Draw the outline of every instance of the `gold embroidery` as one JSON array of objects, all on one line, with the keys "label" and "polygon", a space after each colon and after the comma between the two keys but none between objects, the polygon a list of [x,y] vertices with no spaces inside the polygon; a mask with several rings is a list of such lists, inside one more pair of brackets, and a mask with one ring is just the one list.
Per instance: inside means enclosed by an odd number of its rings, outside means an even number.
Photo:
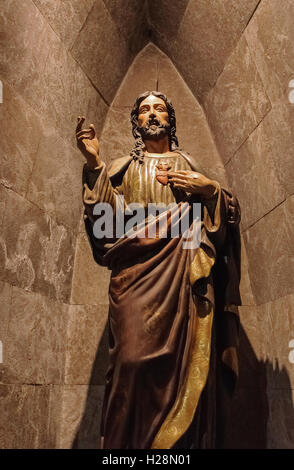
[{"label": "gold embroidery", "polygon": [[163,326],[163,324],[168,317],[168,311],[164,310],[155,310],[156,306],[152,308],[145,307],[144,310],[145,310],[143,320],[144,318],[144,331],[145,331],[150,334],[154,334],[156,331],[160,331]]},{"label": "gold embroidery", "polygon": [[214,263],[214,258],[209,256],[201,247],[198,247],[195,256],[191,264],[190,269],[190,282],[192,285],[197,281],[202,278],[207,278],[209,275],[212,267]]},{"label": "gold embroidery", "polygon": [[154,440],[152,446],[153,449],[170,449],[175,443],[184,433],[188,428],[192,421],[198,404],[201,393],[205,385],[207,379],[209,367],[211,336],[211,331],[213,315],[213,307],[211,307],[210,314],[203,318],[197,316],[197,321],[194,322],[194,339],[191,350],[191,353],[186,380],[181,388],[175,403],[161,427]]},{"label": "gold embroidery", "polygon": [[[209,302],[199,300],[196,305],[196,316],[192,319],[193,323],[193,338],[190,353],[190,358],[187,369],[187,374],[176,400],[173,406],[158,432],[152,444],[152,449],[170,449],[188,428],[192,421],[203,389],[207,380],[209,368],[211,345],[211,334],[213,318],[213,305]],[[199,248],[192,264],[194,268],[193,272],[190,276],[190,280],[194,282],[202,277],[208,277],[215,260],[211,257],[201,248]]]}]

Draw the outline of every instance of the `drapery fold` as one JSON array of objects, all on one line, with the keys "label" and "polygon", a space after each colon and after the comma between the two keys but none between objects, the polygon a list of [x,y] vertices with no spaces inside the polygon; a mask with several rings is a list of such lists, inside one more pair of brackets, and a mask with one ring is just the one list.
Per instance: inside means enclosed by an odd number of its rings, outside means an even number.
[{"label": "drapery fold", "polygon": [[[178,223],[178,210],[182,217],[190,213],[190,230],[196,222],[192,216],[192,199],[179,203],[168,212],[166,219],[167,237],[144,238],[139,234],[131,239],[125,236],[118,240],[96,240],[93,234],[91,196],[87,190],[84,200],[86,211],[86,228],[96,261],[112,270],[109,292],[109,341],[110,365],[106,375],[106,383],[101,428],[105,448],[116,449],[173,448],[193,426],[197,430],[186,445],[198,447],[213,446],[216,440],[214,427],[216,416],[211,414],[209,424],[203,416],[208,416],[207,407],[215,408],[217,383],[210,384],[217,376],[216,367],[229,369],[231,383],[224,386],[231,394],[238,371],[236,351],[238,331],[238,319],[236,312],[232,318],[230,305],[239,305],[238,289],[239,279],[238,225],[239,208],[231,193],[219,186],[215,196],[205,204],[201,225],[201,242],[199,247],[183,249],[183,235],[176,238],[169,237],[173,224]],[[153,221],[146,219],[140,230],[147,230],[150,224],[156,224],[163,214]],[[227,374],[221,374],[222,380],[227,381]],[[237,210],[232,218],[232,206]],[[208,393],[207,386],[211,386],[212,393]],[[124,163],[126,171],[128,164]]]}]

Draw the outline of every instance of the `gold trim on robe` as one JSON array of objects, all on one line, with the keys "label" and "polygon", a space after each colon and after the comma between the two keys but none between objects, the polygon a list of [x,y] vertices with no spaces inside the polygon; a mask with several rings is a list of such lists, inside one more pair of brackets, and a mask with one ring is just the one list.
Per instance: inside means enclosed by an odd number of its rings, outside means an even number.
[{"label": "gold trim on robe", "polygon": [[[214,307],[211,301],[203,299],[197,297],[195,302],[196,310],[195,318],[192,319],[193,323],[193,337],[186,377],[181,387],[174,404],[160,428],[152,444],[152,449],[169,449],[180,439],[190,426],[194,417],[201,394],[205,386],[208,377],[210,360],[212,325],[213,321]],[[196,252],[190,267],[190,283],[193,285],[202,278],[208,278],[215,261],[215,256],[212,250],[210,256],[200,245]],[[204,217],[204,230],[215,232],[220,228],[221,222],[220,206],[221,204],[221,189],[218,183],[214,196],[209,203],[213,206],[208,209],[205,206]],[[204,245],[206,249],[209,247]]]},{"label": "gold trim on robe", "polygon": [[[213,317],[213,305],[209,302],[205,300],[199,300],[196,305],[196,315],[193,320],[193,341],[191,345],[190,358],[186,377],[173,406],[162,425],[153,442],[152,449],[169,449],[181,438],[191,424],[200,398],[201,393],[206,383],[209,370],[211,343],[211,336]],[[191,270],[193,282],[203,277],[208,277],[215,260],[208,256],[202,248],[198,248],[198,255],[196,254],[191,266]],[[196,268],[198,259],[201,260],[202,269]]]}]

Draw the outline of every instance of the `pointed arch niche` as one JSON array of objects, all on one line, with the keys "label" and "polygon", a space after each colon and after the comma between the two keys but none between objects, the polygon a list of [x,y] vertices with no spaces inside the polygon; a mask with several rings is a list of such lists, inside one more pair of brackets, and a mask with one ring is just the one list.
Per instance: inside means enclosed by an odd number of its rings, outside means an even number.
[{"label": "pointed arch niche", "polygon": [[[62,412],[60,447],[97,447],[99,443],[99,428],[104,387],[104,377],[107,365],[107,336],[106,325],[108,309],[108,293],[109,273],[107,269],[96,265],[92,258],[90,247],[81,221],[76,250],[69,319],[65,382]],[[130,112],[136,98],[140,94],[148,90],[157,90],[166,94],[175,107],[177,123],[177,132],[180,148],[190,153],[196,163],[202,171],[226,187],[227,183],[225,168],[217,149],[204,112],[200,105],[169,58],[150,42],[136,57],[127,72],[107,113],[100,138],[100,156],[108,164],[114,159],[127,155],[134,144],[130,122]],[[252,296],[244,253],[244,265],[241,290],[246,305],[252,301]]]}]

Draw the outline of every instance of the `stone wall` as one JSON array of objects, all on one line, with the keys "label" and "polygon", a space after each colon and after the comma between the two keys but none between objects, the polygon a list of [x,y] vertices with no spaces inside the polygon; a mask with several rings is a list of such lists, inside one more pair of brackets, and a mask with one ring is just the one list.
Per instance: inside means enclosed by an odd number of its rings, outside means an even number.
[{"label": "stone wall", "polygon": [[[106,162],[127,154],[133,144],[129,120],[129,112],[137,95],[147,89],[157,89],[167,94],[175,105],[180,146],[190,153],[201,170],[235,191],[242,208],[242,243],[241,374],[233,411],[233,418],[226,442],[226,447],[294,447],[293,366],[289,361],[289,341],[294,338],[293,317],[293,228],[290,222],[293,209],[293,109],[288,100],[289,82],[293,75],[293,1],[264,0],[237,2],[233,0],[179,0],[175,3],[167,0],[2,0],[0,16],[0,78],[4,86],[4,100],[0,107],[1,119],[0,212],[0,284],[1,308],[0,339],[3,349],[3,362],[0,366],[0,448],[97,447],[99,443],[99,427],[105,370],[107,366],[107,292],[109,273],[94,263],[85,234],[81,214],[81,172],[83,160],[75,145],[74,132],[77,114],[87,115],[87,123],[93,122],[100,138],[101,154]],[[172,59],[151,45],[145,48],[149,37]]]},{"label": "stone wall", "polygon": [[228,59],[260,1],[261,0],[248,0],[244,1],[228,0],[179,0],[171,2],[170,0],[149,0],[149,18],[152,34],[152,39],[156,45],[169,56],[185,80],[192,92],[202,104],[221,73]]},{"label": "stone wall", "polygon": [[[241,307],[241,318],[250,344],[243,342],[243,351],[247,351],[247,356],[243,369],[247,373],[239,388],[239,398],[236,402],[234,434],[232,445],[247,447],[294,448],[294,413],[293,404],[294,366],[289,360],[289,341],[294,338],[294,296],[293,286],[294,264],[294,229],[291,221],[294,208],[294,171],[293,160],[294,138],[294,108],[288,100],[289,84],[294,74],[293,25],[294,5],[292,1],[283,1],[283,6],[276,0],[262,0],[244,31],[216,83],[205,99],[205,109],[216,143],[224,162],[229,183],[239,199],[242,210],[242,232],[248,257],[248,266],[255,307]],[[240,422],[246,423],[240,429]],[[242,415],[241,408],[247,410]]]},{"label": "stone wall", "polygon": [[[138,23],[128,22],[135,14],[141,22],[144,8],[138,17],[134,0],[125,5],[125,23],[117,20],[112,2],[97,0],[2,0],[0,15],[0,78],[3,84],[3,102],[0,106],[1,119],[0,212],[1,223],[0,246],[0,280],[1,310],[0,339],[3,352],[3,362],[0,366],[0,448],[40,448],[61,446],[59,441],[63,394],[67,398],[72,392],[71,385],[73,376],[77,377],[85,366],[86,350],[70,364],[65,363],[67,348],[74,347],[70,341],[67,347],[66,334],[68,329],[72,341],[82,333],[76,330],[76,318],[84,315],[83,331],[96,331],[95,324],[100,321],[96,311],[91,326],[87,324],[87,313],[91,314],[91,309],[80,311],[78,306],[70,306],[72,278],[76,245],[79,241],[79,232],[81,209],[81,173],[83,159],[76,147],[74,134],[77,116],[83,114],[94,123],[100,136],[109,105],[137,50],[129,42],[136,39],[136,47],[140,49],[145,41],[144,28],[137,29]],[[91,41],[92,31],[103,31],[99,43]],[[89,334],[86,342],[95,341],[97,336]],[[85,370],[78,380],[84,384]],[[117,0],[117,8],[123,0]],[[114,62],[108,67],[111,57]]]}]

